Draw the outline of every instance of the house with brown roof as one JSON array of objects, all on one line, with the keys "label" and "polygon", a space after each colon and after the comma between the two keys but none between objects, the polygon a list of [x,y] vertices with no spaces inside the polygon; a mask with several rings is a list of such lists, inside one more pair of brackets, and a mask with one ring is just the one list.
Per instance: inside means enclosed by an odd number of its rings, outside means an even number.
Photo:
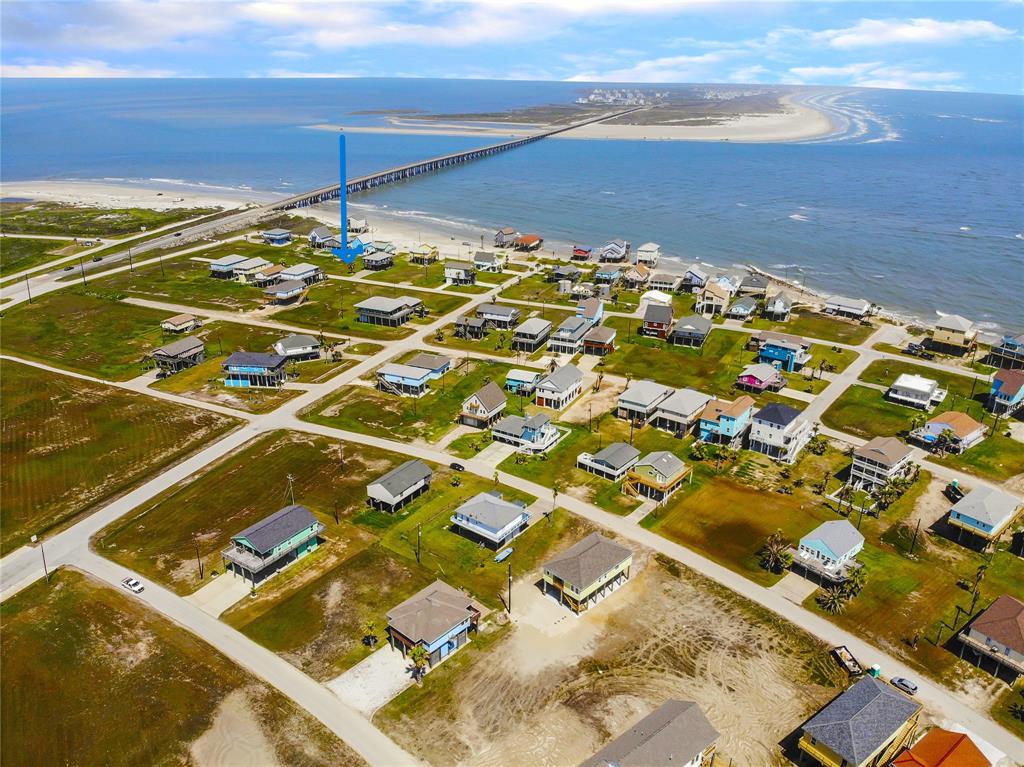
[{"label": "house with brown roof", "polygon": [[1024,674],[1024,602],[1010,595],[1001,595],[959,634],[960,641],[975,654],[983,668],[985,658],[992,658],[997,669],[1006,668],[1016,678]]},{"label": "house with brown roof", "polygon": [[389,641],[392,647],[401,651],[404,657],[413,647],[423,646],[429,654],[429,665],[433,666],[469,642],[469,631],[476,631],[483,609],[472,597],[438,580],[387,612],[387,629]]},{"label": "house with brown roof", "polygon": [[161,321],[160,326],[165,332],[175,333],[188,332],[199,328],[202,324],[201,320],[197,317],[191,314],[179,314]]},{"label": "house with brown roof", "polygon": [[908,446],[894,437],[875,437],[864,445],[856,448],[853,454],[853,461],[850,472],[849,483],[855,487],[869,489],[886,485],[890,481],[904,476],[910,471],[912,451]]},{"label": "house with brown roof", "polygon": [[1000,369],[993,375],[988,402],[988,407],[993,413],[1008,417],[1014,414],[1024,406],[1024,370],[1010,369]]},{"label": "house with brown roof", "polygon": [[940,452],[950,452],[959,454],[980,442],[985,437],[985,427],[968,414],[960,411],[947,411],[931,419],[910,433],[910,437],[930,450]]},{"label": "house with brown roof", "polygon": [[668,700],[588,759],[581,763],[578,767],[607,767],[612,764],[618,767],[710,767],[713,763],[719,734],[707,719],[696,702],[690,701]]},{"label": "house with brown roof", "polygon": [[740,446],[746,433],[750,427],[756,402],[749,396],[743,395],[732,402],[716,399],[709,401],[701,413],[698,427],[700,440],[736,447]]},{"label": "house with brown roof", "polygon": [[500,416],[507,404],[507,398],[503,389],[492,380],[464,401],[460,415],[461,423],[483,429],[487,427]]},{"label": "house with brown roof", "polygon": [[922,738],[892,761],[892,767],[991,767],[991,763],[984,755],[967,734],[949,731],[935,726]]},{"label": "house with brown roof", "polygon": [[695,306],[695,312],[701,315],[712,316],[724,313],[732,295],[721,285],[717,282],[709,281],[704,285],[699,294],[698,300]]},{"label": "house with brown roof", "polygon": [[629,579],[633,553],[627,548],[599,534],[595,531],[544,565],[543,579],[545,594],[557,596],[559,603],[579,614],[593,606]]}]

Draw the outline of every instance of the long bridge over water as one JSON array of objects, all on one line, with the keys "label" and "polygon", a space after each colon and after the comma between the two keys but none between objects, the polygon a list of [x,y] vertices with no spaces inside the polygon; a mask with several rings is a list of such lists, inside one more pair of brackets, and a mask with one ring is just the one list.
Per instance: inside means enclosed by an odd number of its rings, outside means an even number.
[{"label": "long bridge over water", "polygon": [[[646,107],[633,107],[627,109],[605,114],[567,125],[554,128],[524,137],[402,165],[348,180],[346,184],[347,194],[363,192],[420,175],[463,164],[504,152],[591,124],[598,123],[637,111]],[[182,230],[178,232],[141,243],[132,249],[136,253],[172,246],[249,226],[280,211],[314,205],[339,198],[341,185],[336,183],[272,202]],[[106,261],[115,260],[124,254],[119,254]]]},{"label": "long bridge over water", "polygon": [[[600,122],[634,112],[645,107],[634,107],[629,109],[592,118],[532,135],[478,148],[453,153],[396,167],[348,180],[346,186],[348,194],[364,192],[377,187],[407,179],[420,174],[427,173],[470,162],[521,147],[534,142],[587,125]],[[338,198],[340,191],[340,183],[303,193],[272,203],[270,207],[276,211],[317,204]]]}]

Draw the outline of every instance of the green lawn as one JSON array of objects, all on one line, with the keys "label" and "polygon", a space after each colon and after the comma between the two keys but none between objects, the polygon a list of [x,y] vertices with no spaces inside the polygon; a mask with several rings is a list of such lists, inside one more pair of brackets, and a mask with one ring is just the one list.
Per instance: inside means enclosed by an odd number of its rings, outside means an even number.
[{"label": "green lawn", "polygon": [[948,391],[947,397],[935,410],[933,414],[955,409],[967,412],[980,421],[984,414],[983,406],[988,394],[989,388],[988,382],[965,375],[960,375],[943,370],[920,366],[908,361],[900,360],[875,360],[860,375],[858,380],[887,387],[901,374],[915,374],[937,381],[940,387]]},{"label": "green lawn", "polygon": [[547,303],[575,307],[578,302],[568,296],[559,294],[557,282],[548,282],[543,274],[536,274],[521,278],[514,284],[502,291],[499,298],[527,301],[534,303]]},{"label": "green lawn", "polygon": [[2,226],[3,232],[75,236],[119,236],[138,233],[144,228],[153,229],[173,223],[218,212],[217,208],[174,209],[162,211],[134,208],[113,209],[82,207],[51,202],[20,203],[0,203],[0,211],[3,219]]},{"label": "green lawn", "polygon": [[[92,280],[93,287],[130,296],[192,307],[232,311],[242,311],[254,309],[263,305],[261,288],[249,285],[244,285],[235,281],[210,277],[208,262],[178,257],[127,271]],[[258,255],[271,260],[269,251],[276,250],[264,245],[258,246],[249,245],[244,248],[231,248],[231,252],[248,257]],[[260,248],[259,254],[247,252],[255,248]]]},{"label": "green lawn", "polygon": [[[795,540],[810,531],[820,523],[837,517],[810,488],[827,472],[834,474],[849,463],[845,455],[831,448],[824,456],[815,456],[805,451],[795,466],[789,468],[790,479],[783,478],[781,469],[764,456],[745,451],[736,465],[716,471],[713,462],[694,462],[693,481],[676,492],[666,505],[649,514],[640,524],[764,585],[769,585],[780,578],[760,567],[757,554],[768,535],[781,528],[790,540]],[[777,492],[784,484],[793,488],[791,495]]]},{"label": "green lawn", "polygon": [[373,339],[391,340],[406,337],[413,332],[415,321],[396,328],[374,325],[358,321],[354,305],[374,295],[393,297],[408,295],[421,299],[429,312],[427,321],[431,321],[454,310],[469,300],[463,296],[417,291],[397,286],[377,286],[352,281],[331,280],[311,289],[306,303],[275,313],[273,318],[285,323]]},{"label": "green lawn", "polygon": [[857,345],[865,341],[877,328],[871,325],[863,325],[858,322],[810,312],[793,313],[788,322],[777,322],[758,317],[748,325],[753,329],[766,329],[846,344]]},{"label": "green lawn", "polygon": [[408,283],[414,286],[432,288],[439,287],[445,283],[443,262],[437,262],[425,266],[411,263],[406,258],[396,258],[395,263],[388,269],[375,272],[367,278],[374,281],[393,284]]},{"label": "green lawn", "polygon": [[357,342],[343,347],[345,352],[355,355],[371,356],[383,350],[383,345],[370,342]]},{"label": "green lawn", "polygon": [[[220,554],[232,535],[290,503],[287,477],[291,474],[295,500],[309,508],[328,527],[324,535],[329,543],[310,557],[329,556],[329,561],[352,555],[373,541],[373,536],[349,521],[365,504],[365,484],[404,460],[403,456],[368,447],[345,445],[334,440],[286,432],[269,433],[201,474],[198,478],[169,490],[120,519],[98,534],[95,543],[97,551],[184,595],[203,585],[199,580],[193,533],[199,537],[207,578],[212,571],[222,569]],[[336,507],[340,522],[333,521]]]},{"label": "green lawn", "polygon": [[34,268],[75,252],[78,248],[73,242],[65,240],[50,240],[27,238],[0,237],[0,275],[4,276]]},{"label": "green lawn", "polygon": [[[576,458],[580,452],[596,453],[603,447],[617,441],[628,442],[630,438],[630,429],[627,422],[608,413],[595,416],[592,433],[586,425],[558,424],[570,431],[549,453],[537,457],[511,456],[498,465],[501,470],[564,492],[574,487],[573,496],[582,497],[607,511],[617,514],[628,514],[640,505],[640,501],[621,492],[621,482],[611,482],[576,467]],[[633,445],[644,455],[655,450],[667,450],[686,459],[691,439],[680,440],[668,433],[649,426],[633,431]]]},{"label": "green lawn", "polygon": [[90,288],[72,288],[48,294],[29,303],[23,303],[6,311],[2,326],[2,347],[5,353],[55,365],[69,370],[110,380],[122,381],[141,375],[144,356],[153,349],[174,340],[175,336],[165,334],[158,324],[169,316],[167,312],[127,304],[116,300],[116,296],[95,292]]},{"label": "green lawn", "polygon": [[822,415],[822,423],[831,428],[867,439],[877,436],[895,436],[907,432],[911,425],[912,420],[919,411],[896,404],[885,399],[883,392],[866,386],[850,385]]},{"label": "green lawn", "polygon": [[[490,380],[502,386],[510,366],[502,363],[482,360],[470,360],[445,374],[442,381],[432,381],[430,392],[421,398],[401,397],[364,386],[354,385],[343,387],[317,403],[302,416],[305,420],[355,432],[388,436],[400,435],[404,439],[424,439],[435,442],[454,427],[463,402]],[[518,398],[510,397],[506,409],[507,414],[520,414]]]},{"label": "green lawn", "polygon": [[364,764],[359,757],[313,718],[203,642],[122,592],[98,583],[73,570],[62,569],[52,575],[49,585],[41,580],[1,605],[3,628],[0,657],[0,705],[3,733],[0,757],[4,764],[161,765],[193,763],[189,746],[215,722],[220,703],[230,694],[249,710],[261,736],[271,743],[273,761],[285,764]]},{"label": "green lawn", "polygon": [[833,372],[840,373],[859,357],[856,351],[835,347],[831,347],[825,344],[812,344],[809,350],[812,359],[807,366],[816,368],[822,361],[834,367]]},{"label": "green lawn", "polygon": [[40,535],[73,519],[103,501],[121,493],[225,433],[239,422],[218,414],[180,406],[111,387],[86,382],[7,361],[0,377],[0,411],[3,420],[0,486],[4,509],[0,519],[0,552],[5,553],[28,542],[32,534]]},{"label": "green lawn", "polygon": [[1016,439],[1007,436],[1001,429],[999,434],[994,435],[990,434],[981,442],[960,455],[950,455],[940,458],[931,458],[936,462],[958,470],[978,475],[1001,483],[1024,472],[1024,443]]}]

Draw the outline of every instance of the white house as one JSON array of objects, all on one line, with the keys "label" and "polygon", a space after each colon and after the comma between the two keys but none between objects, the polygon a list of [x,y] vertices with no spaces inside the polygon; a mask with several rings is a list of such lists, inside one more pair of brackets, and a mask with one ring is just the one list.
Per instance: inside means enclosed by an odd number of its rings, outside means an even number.
[{"label": "white house", "polygon": [[475,284],[476,278],[476,269],[472,263],[461,261],[450,260],[445,262],[444,267],[444,275],[446,280],[454,285],[470,285]]},{"label": "white house", "polygon": [[939,388],[937,381],[915,374],[904,374],[900,375],[887,391],[887,397],[899,404],[922,409],[931,409],[944,400],[947,394],[946,390]]},{"label": "white house", "polygon": [[507,403],[507,398],[505,393],[497,383],[491,381],[469,397],[464,401],[460,415],[460,421],[464,424],[481,428],[485,428],[498,418],[505,408]]},{"label": "white house", "polygon": [[582,392],[582,372],[572,363],[561,366],[543,378],[536,386],[536,404],[540,406],[560,410],[564,408]]},{"label": "white house", "polygon": [[275,342],[273,348],[277,354],[287,358],[291,361],[318,359],[320,350],[320,342],[312,336],[304,334],[291,334]]},{"label": "white house", "polygon": [[883,486],[891,480],[904,476],[911,467],[912,450],[902,442],[894,437],[876,437],[854,450],[849,482],[853,486],[870,488]]},{"label": "white house", "polygon": [[680,437],[687,433],[697,420],[707,404],[713,399],[710,395],[688,388],[683,388],[677,390],[659,403],[655,411],[652,425],[657,428],[669,431]]},{"label": "white house", "polygon": [[233,266],[232,271],[234,279],[243,283],[252,283],[256,281],[259,274],[272,266],[271,262],[259,257],[255,257],[236,262]]},{"label": "white house", "polygon": [[481,492],[458,507],[450,518],[454,528],[471,539],[481,542],[494,549],[499,548],[512,540],[527,528],[529,520],[529,514],[523,506],[504,500],[499,493]]},{"label": "white house", "polygon": [[307,285],[311,285],[324,280],[324,275],[320,267],[315,265],[303,262],[283,269],[279,274],[281,281],[300,281]]},{"label": "white house", "polygon": [[825,313],[857,319],[861,319],[870,313],[871,303],[863,299],[853,299],[837,295],[833,295],[825,298]]},{"label": "white house", "polygon": [[749,435],[749,449],[786,463],[793,463],[813,435],[813,428],[810,422],[800,416],[800,411],[786,405],[777,403],[770,403],[754,414]]},{"label": "white house", "polygon": [[576,467],[614,482],[622,479],[630,468],[636,464],[640,456],[640,451],[624,442],[615,442],[604,448],[594,455],[584,451],[577,455]]},{"label": "white house", "polygon": [[501,271],[505,264],[507,257],[505,253],[499,252],[477,251],[474,256],[473,260],[473,264],[478,272],[487,272],[496,273]]},{"label": "white house", "polygon": [[948,411],[936,416],[911,433],[911,437],[930,449],[939,449],[959,453],[972,447],[985,437],[986,427],[966,413],[959,411]]},{"label": "white house", "polygon": [[537,414],[526,418],[514,415],[506,416],[498,421],[491,429],[492,436],[494,440],[515,446],[519,452],[530,454],[538,454],[546,451],[558,441],[560,433],[546,414]]},{"label": "white house", "polygon": [[202,324],[201,320],[197,317],[191,314],[179,314],[164,320],[160,324],[161,328],[168,332],[177,333],[188,332],[199,328]]},{"label": "white house", "polygon": [[661,256],[660,244],[649,242],[638,247],[636,254],[636,263],[644,265],[652,269],[657,266]]},{"label": "white house", "polygon": [[618,397],[616,413],[618,417],[631,421],[640,426],[645,425],[654,415],[659,405],[669,397],[674,392],[673,388],[648,380],[633,381]]}]

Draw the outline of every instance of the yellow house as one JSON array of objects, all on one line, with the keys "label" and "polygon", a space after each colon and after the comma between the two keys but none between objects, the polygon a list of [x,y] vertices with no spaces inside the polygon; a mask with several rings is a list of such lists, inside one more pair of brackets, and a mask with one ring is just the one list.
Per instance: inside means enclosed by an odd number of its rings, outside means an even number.
[{"label": "yellow house", "polygon": [[600,599],[626,582],[629,578],[632,561],[632,551],[595,532],[586,537],[549,562],[545,564],[543,576],[546,594],[556,593],[561,604],[566,605],[574,612],[580,613],[597,604]]},{"label": "yellow house", "polygon": [[643,497],[659,502],[664,501],[681,486],[691,470],[683,461],[668,451],[657,451],[649,454],[640,460],[627,472],[623,485],[623,492],[634,497]]},{"label": "yellow house", "polygon": [[439,256],[438,247],[424,243],[422,243],[409,250],[410,261],[419,264],[429,264],[437,261]]},{"label": "yellow house", "polygon": [[917,732],[921,706],[893,687],[871,676],[859,680],[821,710],[804,725],[798,748],[823,767],[876,767],[887,764],[904,748],[912,742]]},{"label": "yellow house", "polygon": [[975,346],[978,332],[971,321],[959,315],[942,316],[937,322],[931,341],[932,345],[938,348],[964,353]]}]

